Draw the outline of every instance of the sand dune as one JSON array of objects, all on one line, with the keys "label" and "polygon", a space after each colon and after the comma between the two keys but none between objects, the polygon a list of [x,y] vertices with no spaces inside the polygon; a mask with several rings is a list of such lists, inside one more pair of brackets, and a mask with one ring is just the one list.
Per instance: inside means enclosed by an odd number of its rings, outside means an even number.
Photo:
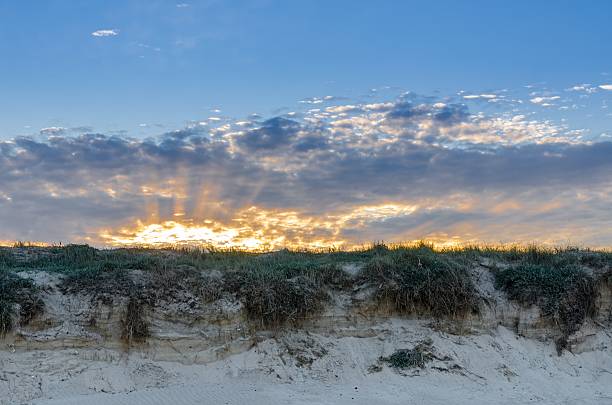
[{"label": "sand dune", "polygon": [[[335,337],[296,331],[265,340],[251,349],[212,363],[191,365],[151,360],[139,353],[127,354],[111,350],[56,350],[1,353],[0,391],[2,404],[88,404],[92,405],[121,404],[368,404],[487,404],[491,403],[598,404],[612,403],[612,341],[606,332],[599,332],[590,336],[584,352],[558,356],[550,343],[520,337],[503,326],[488,334],[457,336],[430,329],[425,322],[394,319],[372,328],[372,337]],[[422,369],[399,371],[378,362],[378,358],[402,347],[409,347],[429,337],[439,358]],[[373,365],[380,365],[380,371],[371,369]]]}]

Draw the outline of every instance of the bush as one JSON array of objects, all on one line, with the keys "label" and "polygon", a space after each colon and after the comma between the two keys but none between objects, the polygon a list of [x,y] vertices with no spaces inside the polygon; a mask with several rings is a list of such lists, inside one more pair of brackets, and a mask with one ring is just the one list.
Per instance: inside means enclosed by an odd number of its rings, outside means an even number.
[{"label": "bush", "polygon": [[542,310],[543,315],[552,319],[560,328],[562,335],[557,341],[557,349],[559,353],[567,346],[567,338],[579,329],[586,318],[595,312],[595,283],[592,277],[578,267],[573,265],[557,268],[543,265],[529,264],[523,264],[496,272],[496,288],[506,291],[510,299],[514,300],[526,305],[538,305]]},{"label": "bush", "polygon": [[478,296],[473,283],[465,266],[459,264],[448,257],[435,253],[428,248],[417,249],[395,249],[377,256],[367,263],[362,273],[362,277],[370,284],[376,287],[376,296],[379,301],[391,303],[394,309],[401,313],[429,313],[436,317],[459,317],[478,310]]}]

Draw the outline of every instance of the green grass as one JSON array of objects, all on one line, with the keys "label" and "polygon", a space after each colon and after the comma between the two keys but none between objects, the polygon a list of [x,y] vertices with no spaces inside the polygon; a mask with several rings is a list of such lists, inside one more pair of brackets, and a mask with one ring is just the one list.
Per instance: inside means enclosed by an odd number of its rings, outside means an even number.
[{"label": "green grass", "polygon": [[380,302],[390,303],[395,310],[401,313],[431,314],[435,317],[459,317],[478,310],[478,296],[465,264],[450,256],[434,252],[430,247],[422,246],[414,249],[395,249],[380,252],[366,264],[363,274],[365,281],[376,287],[376,296]]},{"label": "green grass", "polygon": [[296,324],[321,311],[328,298],[328,288],[340,288],[349,284],[348,275],[336,265],[320,258],[302,253],[295,253],[282,251],[258,257],[242,264],[237,271],[227,273],[225,277],[225,290],[234,293],[241,299],[249,319],[265,327],[277,327],[288,323]]},{"label": "green grass", "polygon": [[[0,248],[0,274],[12,274],[24,270],[37,270],[65,274],[63,288],[70,293],[87,293],[106,301],[118,296],[130,298],[135,291],[146,306],[151,306],[161,299],[178,300],[189,294],[200,298],[202,302],[211,302],[229,293],[242,300],[248,319],[265,326],[297,323],[322,312],[331,290],[352,288],[364,284],[369,285],[380,302],[390,303],[397,313],[419,313],[448,318],[460,317],[477,310],[479,299],[468,270],[488,258],[494,267],[509,267],[513,272],[497,271],[497,286],[507,291],[512,299],[542,306],[545,314],[559,323],[566,335],[588,315],[587,298],[595,294],[589,287],[592,283],[579,272],[582,265],[603,271],[612,267],[612,253],[574,248],[548,248],[536,246],[471,246],[438,250],[425,243],[405,245],[387,245],[379,243],[353,251],[328,250],[255,253],[232,249],[192,248],[156,249],[136,248],[99,250],[86,245],[40,247],[24,244],[12,248]],[[15,303],[4,293],[0,300],[0,321],[7,323]],[[360,276],[354,279],[340,269],[348,263],[364,266]],[[134,270],[142,271],[144,283],[136,284],[131,276]],[[7,284],[6,289],[20,289],[17,285]]]},{"label": "green grass", "polygon": [[514,300],[526,305],[538,305],[542,310],[543,315],[551,319],[558,324],[562,334],[557,343],[557,347],[560,352],[567,346],[567,340],[570,335],[578,330],[586,318],[594,314],[596,294],[595,280],[581,268],[573,264],[566,264],[560,267],[554,264],[555,260],[548,259],[543,262],[552,264],[521,264],[496,272],[496,287],[507,292],[510,299]]},{"label": "green grass", "polygon": [[7,268],[14,268],[16,265],[16,261],[13,253],[11,249],[7,248],[4,248],[0,247],[0,269]]}]

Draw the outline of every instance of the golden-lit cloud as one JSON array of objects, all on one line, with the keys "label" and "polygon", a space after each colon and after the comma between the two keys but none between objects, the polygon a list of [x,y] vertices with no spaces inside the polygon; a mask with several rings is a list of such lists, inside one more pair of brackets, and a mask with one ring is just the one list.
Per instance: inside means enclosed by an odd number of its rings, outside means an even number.
[{"label": "golden-lit cloud", "polygon": [[313,249],[339,247],[348,248],[354,247],[358,243],[343,238],[342,232],[347,229],[363,229],[371,223],[411,215],[418,206],[388,203],[381,205],[357,207],[348,212],[336,215],[309,216],[293,211],[268,210],[255,207],[250,207],[236,213],[236,217],[226,224],[211,220],[207,220],[197,223],[190,221],[170,220],[159,223],[148,223],[138,222],[135,226],[116,230],[107,230],[100,233],[101,240],[106,244],[114,246],[132,245],[143,246],[192,245],[208,245],[220,248],[238,248],[252,250],[265,250],[283,248],[300,248]]},{"label": "golden-lit cloud", "polygon": [[[524,106],[544,110],[530,99],[553,96],[541,91],[517,101],[510,93],[486,91],[433,98],[406,93],[393,100],[346,101],[322,96],[304,101],[305,109],[265,119],[255,116],[236,121],[222,116],[195,120],[186,127],[148,139],[89,133],[73,135],[70,129],[0,142],[0,238],[7,240],[42,240],[50,242],[85,242],[100,246],[195,244],[252,249],[352,247],[375,241],[398,242],[427,238],[441,246],[477,242],[507,242],[584,243],[593,246],[612,245],[610,206],[612,202],[612,144],[562,120],[540,119]],[[565,108],[575,91],[553,101]]]}]

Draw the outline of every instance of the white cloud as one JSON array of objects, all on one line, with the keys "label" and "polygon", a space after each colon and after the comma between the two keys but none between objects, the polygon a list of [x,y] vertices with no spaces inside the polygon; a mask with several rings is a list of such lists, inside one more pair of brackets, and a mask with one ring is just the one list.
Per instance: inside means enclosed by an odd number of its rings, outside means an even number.
[{"label": "white cloud", "polygon": [[560,96],[552,96],[550,97],[535,97],[531,99],[530,98],[531,103],[544,105],[546,106],[550,106],[551,104],[546,102],[551,101],[552,101],[560,99]]},{"label": "white cloud", "polygon": [[98,30],[91,33],[92,36],[99,37],[107,37],[116,36],[119,34],[119,30],[115,29],[105,29],[101,30]]},{"label": "white cloud", "polygon": [[64,132],[65,130],[66,132],[66,128],[62,127],[46,127],[48,128],[44,128],[40,129],[40,134],[46,135],[59,134]]},{"label": "white cloud", "polygon": [[592,85],[588,84],[578,84],[569,88],[565,91],[582,92],[590,94],[591,94],[597,91],[597,87],[593,87]]},{"label": "white cloud", "polygon": [[598,87],[604,90],[608,90],[612,91],[612,84],[603,84]]},{"label": "white cloud", "polygon": [[473,94],[471,95],[466,95],[462,97],[465,99],[480,99],[478,98],[487,99],[496,99],[497,97],[497,95],[493,94]]},{"label": "white cloud", "polygon": [[180,3],[175,5],[177,6],[175,7],[180,8],[185,8],[189,7],[189,4],[187,3]]}]

